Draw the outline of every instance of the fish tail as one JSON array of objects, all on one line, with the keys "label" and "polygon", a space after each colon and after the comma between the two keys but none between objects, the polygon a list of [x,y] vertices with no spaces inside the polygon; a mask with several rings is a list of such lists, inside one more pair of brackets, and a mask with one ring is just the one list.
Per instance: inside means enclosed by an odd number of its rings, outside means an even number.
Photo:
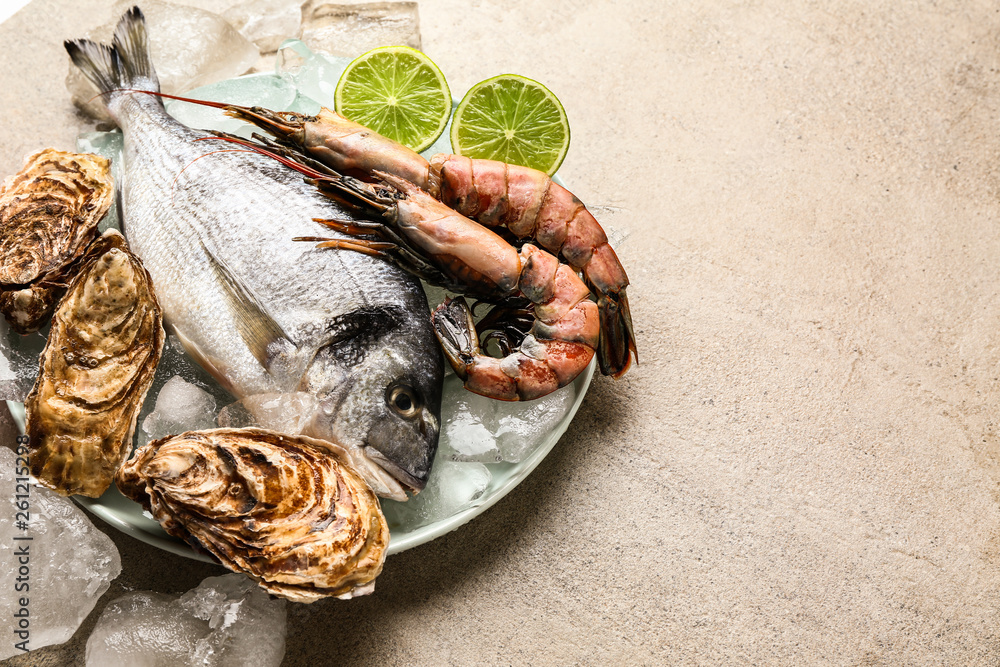
[{"label": "fish tail", "polygon": [[159,93],[159,82],[151,61],[144,17],[139,7],[133,7],[122,16],[116,28],[111,46],[100,44],[88,39],[68,40],[64,45],[72,60],[87,78],[103,93],[140,90]]}]

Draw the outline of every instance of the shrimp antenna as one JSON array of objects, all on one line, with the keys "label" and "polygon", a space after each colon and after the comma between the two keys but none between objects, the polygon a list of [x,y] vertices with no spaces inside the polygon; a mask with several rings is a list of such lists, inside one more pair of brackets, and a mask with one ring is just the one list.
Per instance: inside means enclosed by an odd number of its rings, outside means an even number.
[{"label": "shrimp antenna", "polygon": [[155,91],[126,88],[122,88],[103,92],[94,97],[90,101],[113,92],[122,92],[146,94],[219,109],[223,110],[229,116],[258,126],[278,136],[287,136],[297,131],[300,127],[301,123],[315,119],[315,117],[293,112],[277,112],[256,106],[251,107],[221,102],[202,100]]},{"label": "shrimp antenna", "polygon": [[224,109],[231,107],[242,110],[249,110],[249,107],[245,107],[228,103],[217,102],[208,100],[202,100],[174,95],[156,91],[128,88],[122,88],[106,91],[101,93],[94,98],[112,93],[121,92],[147,94],[163,98],[171,99],[215,108]]},{"label": "shrimp antenna", "polygon": [[225,141],[246,147],[257,153],[270,157],[287,166],[311,178],[322,180],[330,180],[330,176],[325,174],[257,145],[250,141],[237,137],[225,135],[217,135],[212,137],[206,137],[195,140],[199,141],[216,139]]}]

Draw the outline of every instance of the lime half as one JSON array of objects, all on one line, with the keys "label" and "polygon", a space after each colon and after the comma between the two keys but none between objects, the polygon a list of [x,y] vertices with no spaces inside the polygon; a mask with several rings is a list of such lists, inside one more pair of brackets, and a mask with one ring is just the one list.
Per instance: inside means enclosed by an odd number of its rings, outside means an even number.
[{"label": "lime half", "polygon": [[519,75],[505,74],[477,83],[465,96],[456,110],[451,129],[451,142],[454,153],[468,157],[491,159],[531,167],[552,175],[562,163],[570,144],[570,130],[564,109],[558,99],[542,84]]},{"label": "lime half", "polygon": [[335,107],[337,112],[349,119],[366,126],[418,152],[430,146],[444,130],[451,111],[452,102],[450,90],[443,74],[433,61],[421,52],[406,46],[390,46],[372,49],[350,63],[342,75],[335,90]]}]

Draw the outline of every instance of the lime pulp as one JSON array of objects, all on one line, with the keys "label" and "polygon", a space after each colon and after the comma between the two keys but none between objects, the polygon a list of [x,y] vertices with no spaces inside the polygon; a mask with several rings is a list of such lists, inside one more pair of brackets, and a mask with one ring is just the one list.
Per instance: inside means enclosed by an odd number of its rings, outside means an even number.
[{"label": "lime pulp", "polygon": [[564,109],[558,99],[542,84],[519,75],[505,74],[477,83],[465,96],[456,110],[451,129],[451,142],[454,153],[468,157],[490,159],[531,167],[553,175],[564,159],[570,143],[570,130]]},{"label": "lime pulp", "polygon": [[406,46],[390,46],[374,49],[360,56],[349,64],[340,79],[335,91],[335,108],[342,115],[400,143],[418,152],[430,146],[445,129],[451,110],[452,102],[450,90],[442,72],[425,54]]}]

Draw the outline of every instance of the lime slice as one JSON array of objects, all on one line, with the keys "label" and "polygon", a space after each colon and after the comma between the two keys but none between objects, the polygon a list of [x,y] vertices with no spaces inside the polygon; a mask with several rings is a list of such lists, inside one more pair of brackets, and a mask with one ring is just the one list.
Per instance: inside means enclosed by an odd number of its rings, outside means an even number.
[{"label": "lime slice", "polygon": [[570,144],[570,130],[564,109],[558,99],[542,84],[519,75],[505,74],[477,83],[465,96],[455,112],[451,130],[452,150],[457,154],[473,158],[493,159],[534,168],[552,175],[562,163]]},{"label": "lime slice", "polygon": [[336,111],[349,119],[366,126],[418,152],[430,146],[443,131],[450,115],[452,103],[451,94],[444,76],[431,59],[417,50],[404,46],[390,46],[373,49],[358,57],[347,66],[336,87],[334,100]]}]

